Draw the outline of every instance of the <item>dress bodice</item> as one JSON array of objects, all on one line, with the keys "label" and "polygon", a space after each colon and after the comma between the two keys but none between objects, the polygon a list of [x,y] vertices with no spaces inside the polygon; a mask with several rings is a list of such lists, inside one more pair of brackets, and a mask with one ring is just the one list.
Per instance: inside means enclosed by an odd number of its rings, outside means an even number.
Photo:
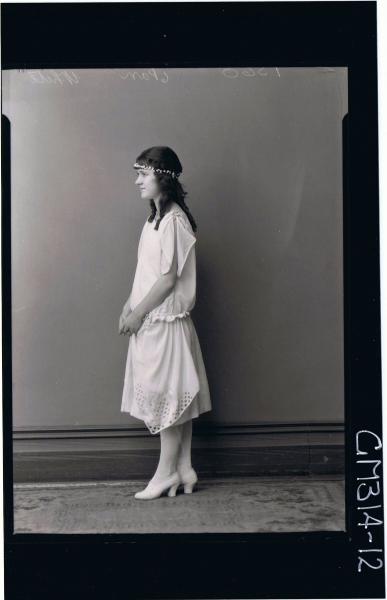
[{"label": "dress bodice", "polygon": [[158,231],[155,227],[156,219],[152,222],[146,221],[141,232],[138,248],[137,265],[131,293],[130,306],[132,310],[142,301],[157,280],[170,269],[174,255],[175,229],[177,244],[176,248],[177,256],[177,277],[175,285],[172,291],[163,302],[148,314],[143,324],[145,326],[155,320],[164,320],[169,321],[188,315],[194,306],[196,298],[196,259],[195,248],[196,238],[188,218],[180,206],[175,206],[167,213],[160,222]]}]

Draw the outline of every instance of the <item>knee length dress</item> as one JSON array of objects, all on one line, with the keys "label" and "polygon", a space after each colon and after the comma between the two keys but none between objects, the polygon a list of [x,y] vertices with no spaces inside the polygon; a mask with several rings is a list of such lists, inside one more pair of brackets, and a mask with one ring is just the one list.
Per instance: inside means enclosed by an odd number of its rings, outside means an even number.
[{"label": "knee length dress", "polygon": [[134,309],[147,294],[159,277],[170,270],[174,253],[175,229],[177,241],[177,278],[174,288],[161,304],[147,314],[137,333],[130,335],[125,372],[121,410],[143,421],[151,433],[155,434],[172,425],[178,425],[212,409],[208,382],[199,341],[190,313],[196,302],[196,259],[195,248],[196,238],[185,212],[176,204],[161,220],[158,231],[154,229],[156,221],[150,222],[146,221],[142,230],[138,248],[137,265],[130,298],[130,309]]}]

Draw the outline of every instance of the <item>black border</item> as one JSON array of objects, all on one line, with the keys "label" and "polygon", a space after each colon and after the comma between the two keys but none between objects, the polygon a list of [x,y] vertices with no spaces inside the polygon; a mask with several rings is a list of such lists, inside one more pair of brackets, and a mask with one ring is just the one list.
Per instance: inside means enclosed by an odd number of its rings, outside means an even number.
[{"label": "black border", "polygon": [[[2,139],[2,192],[3,242],[2,246],[4,443],[5,590],[7,599],[82,598],[376,598],[385,598],[384,568],[358,570],[358,549],[368,546],[366,532],[358,526],[361,503],[356,499],[357,478],[363,474],[356,459],[382,457],[368,437],[361,438],[370,455],[356,456],[356,432],[367,429],[382,437],[379,247],[378,162],[376,28],[376,2],[292,2],[28,4],[2,4],[2,68],[48,68],[246,66],[284,67],[289,66],[347,66],[349,70],[349,111],[343,123],[344,143],[344,284],[346,467],[347,532],[260,534],[12,535],[12,421],[11,330],[9,126],[3,118]],[[383,549],[379,556],[384,560],[383,527],[370,527],[375,539],[370,547]],[[382,476],[377,504],[383,504]]]}]

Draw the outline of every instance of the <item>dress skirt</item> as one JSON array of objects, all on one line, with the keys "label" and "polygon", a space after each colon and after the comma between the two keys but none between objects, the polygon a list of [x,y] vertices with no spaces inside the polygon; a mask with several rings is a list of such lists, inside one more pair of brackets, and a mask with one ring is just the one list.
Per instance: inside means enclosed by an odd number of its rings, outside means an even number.
[{"label": "dress skirt", "polygon": [[211,401],[204,363],[198,337],[190,314],[170,320],[156,320],[142,325],[136,334],[130,335],[126,365],[121,410],[143,421],[152,434],[157,434],[162,430],[173,425],[179,425],[211,409]]}]

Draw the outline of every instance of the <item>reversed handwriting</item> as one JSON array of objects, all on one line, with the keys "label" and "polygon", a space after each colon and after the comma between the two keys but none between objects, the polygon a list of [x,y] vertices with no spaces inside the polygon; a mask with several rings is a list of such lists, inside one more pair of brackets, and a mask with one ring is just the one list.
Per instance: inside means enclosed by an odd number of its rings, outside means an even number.
[{"label": "reversed handwriting", "polygon": [[63,85],[67,84],[74,85],[79,83],[79,77],[72,71],[57,71],[51,69],[43,72],[40,70],[30,70],[26,71],[27,74],[32,83],[39,84],[50,84]]},{"label": "reversed handwriting", "polygon": [[137,71],[139,70],[120,72],[119,74],[120,78],[124,80],[137,81],[135,80],[148,81],[157,81],[163,83],[167,83],[169,78],[167,72],[164,70],[160,72],[153,68],[154,69],[148,69],[144,71]]},{"label": "reversed handwriting", "polygon": [[[222,68],[222,74],[227,78],[234,79],[242,77],[266,77],[272,73],[265,68],[255,68],[250,67],[246,68]],[[274,71],[277,77],[280,77],[280,72],[278,67],[274,67]]]}]

